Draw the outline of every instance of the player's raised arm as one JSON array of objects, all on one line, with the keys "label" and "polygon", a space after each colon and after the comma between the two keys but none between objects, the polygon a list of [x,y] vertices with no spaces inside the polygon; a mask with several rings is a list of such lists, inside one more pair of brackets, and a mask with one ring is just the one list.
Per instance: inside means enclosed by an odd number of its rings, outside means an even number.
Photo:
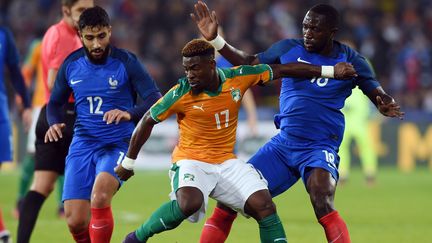
[{"label": "player's raised arm", "polygon": [[211,43],[219,53],[225,57],[229,62],[235,66],[240,65],[251,65],[258,64],[259,62],[258,58],[254,55],[243,52],[228,44],[222,37],[218,35],[217,31],[218,25],[217,17],[215,11],[210,12],[209,8],[203,1],[198,1],[194,6],[194,13],[190,14],[192,19],[196,24],[199,30],[205,39]]},{"label": "player's raised arm", "polygon": [[389,95],[383,90],[381,86],[379,86],[366,94],[369,98],[375,105],[381,114],[385,116],[392,117],[396,117],[402,120],[405,113],[400,110],[400,106],[399,105],[394,99],[394,98]]},{"label": "player's raised arm", "polygon": [[129,179],[130,177],[134,175],[134,164],[139,152],[141,148],[148,139],[154,126],[157,122],[151,117],[150,111],[147,111],[135,129],[132,135],[130,143],[126,156],[123,160],[121,164],[114,169],[116,173],[120,179],[125,181]]},{"label": "player's raised arm", "polygon": [[273,71],[273,79],[277,79],[283,77],[306,78],[320,77],[329,78],[333,78],[342,80],[349,79],[357,77],[356,71],[352,65],[348,63],[344,62],[340,62],[333,66],[318,66],[302,63],[275,64],[270,65]]}]

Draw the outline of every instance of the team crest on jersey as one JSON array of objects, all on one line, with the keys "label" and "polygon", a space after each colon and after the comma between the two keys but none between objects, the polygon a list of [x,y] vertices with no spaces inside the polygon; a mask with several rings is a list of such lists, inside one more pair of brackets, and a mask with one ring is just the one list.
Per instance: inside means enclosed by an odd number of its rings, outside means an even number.
[{"label": "team crest on jersey", "polygon": [[193,174],[187,173],[185,174],[184,175],[183,181],[194,181],[194,177],[195,177]]},{"label": "team crest on jersey", "polygon": [[117,89],[118,84],[118,80],[116,80],[115,81],[114,76],[111,76],[108,81],[110,86],[110,89]]},{"label": "team crest on jersey", "polygon": [[234,89],[233,87],[229,90],[231,90],[231,94],[232,98],[235,102],[237,102],[241,100],[241,94],[240,89]]}]

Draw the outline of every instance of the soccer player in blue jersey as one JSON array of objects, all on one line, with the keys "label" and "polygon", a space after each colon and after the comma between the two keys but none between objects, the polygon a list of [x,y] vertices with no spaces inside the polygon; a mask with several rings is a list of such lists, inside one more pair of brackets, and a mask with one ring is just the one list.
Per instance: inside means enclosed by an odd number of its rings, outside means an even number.
[{"label": "soccer player in blue jersey", "polygon": [[[11,33],[7,28],[0,26],[0,168],[3,162],[8,162],[12,161],[12,137],[7,94],[5,86],[5,82],[3,74],[5,65],[8,69],[10,74],[11,82],[13,86],[20,96],[23,102],[24,108],[22,115],[23,120],[26,130],[31,126],[31,114],[30,101],[19,65],[19,61],[18,52]],[[5,227],[2,216],[1,209],[0,212],[0,242],[10,242],[10,232]]]},{"label": "soccer player in blue jersey", "polygon": [[[284,78],[281,85],[280,100],[280,113],[275,116],[275,123],[280,132],[267,143],[248,161],[260,170],[269,183],[269,190],[273,197],[287,190],[301,178],[305,185],[319,223],[323,226],[328,242],[342,243],[350,242],[347,226],[334,207],[334,199],[338,176],[339,157],[337,153],[344,132],[344,117],[340,110],[354,87],[358,86],[384,116],[403,118],[404,114],[392,97],[386,94],[376,79],[369,65],[362,56],[350,48],[333,39],[338,28],[339,14],[334,7],[324,4],[315,5],[306,14],[303,21],[303,39],[288,39],[277,42],[265,51],[256,55],[247,54],[229,45],[217,33],[217,20],[215,12],[211,13],[205,3],[199,0],[195,6],[195,14],[191,14],[202,35],[214,45],[217,50],[233,64],[284,63],[300,62],[326,66],[323,71],[331,77],[334,70],[330,66],[342,61],[351,63],[359,76],[345,82],[334,78],[314,78],[310,79]],[[206,223],[200,242],[223,242],[227,237],[233,218],[226,208],[219,204],[215,213]]]},{"label": "soccer player in blue jersey", "polygon": [[[76,119],[73,138],[66,161],[64,191],[63,195],[67,224],[76,242],[82,242],[103,243],[110,242],[114,224],[111,208],[111,199],[122,183],[114,172],[114,168],[123,158],[128,147],[129,140],[135,125],[150,106],[161,97],[160,93],[153,80],[138,60],[134,54],[110,45],[111,29],[109,18],[105,10],[97,6],[85,10],[81,15],[79,21],[79,31],[84,47],[79,49],[68,56],[59,70],[47,109],[47,116],[50,127],[45,136],[45,142],[57,141],[62,138],[62,130],[65,126],[61,118],[61,106],[68,101],[69,95],[73,92],[75,99]],[[144,100],[143,105],[135,106],[137,94]]]}]

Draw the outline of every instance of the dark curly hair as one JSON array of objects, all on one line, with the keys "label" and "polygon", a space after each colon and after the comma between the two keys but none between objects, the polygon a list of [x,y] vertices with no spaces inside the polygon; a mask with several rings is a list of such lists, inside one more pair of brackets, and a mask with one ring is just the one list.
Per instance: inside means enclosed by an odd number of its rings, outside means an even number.
[{"label": "dark curly hair", "polygon": [[79,19],[78,23],[79,29],[80,31],[87,27],[106,27],[110,26],[110,20],[108,15],[106,11],[102,8],[98,6],[94,6],[96,7],[89,8],[82,12]]},{"label": "dark curly hair", "polygon": [[206,56],[210,57],[214,59],[215,51],[214,47],[208,42],[202,39],[193,39],[184,46],[182,50],[182,56],[184,57],[205,56]]}]

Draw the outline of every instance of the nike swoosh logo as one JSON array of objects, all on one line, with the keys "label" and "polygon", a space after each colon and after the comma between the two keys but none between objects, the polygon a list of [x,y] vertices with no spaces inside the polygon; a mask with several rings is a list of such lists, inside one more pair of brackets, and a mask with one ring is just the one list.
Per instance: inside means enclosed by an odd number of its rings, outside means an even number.
[{"label": "nike swoosh logo", "polygon": [[310,64],[312,63],[301,59],[301,57],[299,57],[298,56],[297,61],[303,63]]},{"label": "nike swoosh logo", "polygon": [[97,226],[94,224],[91,225],[92,229],[101,229],[106,227],[108,225]]},{"label": "nike swoosh logo", "polygon": [[205,223],[204,226],[204,227],[208,226],[206,227],[211,227],[216,229],[220,229],[218,227],[212,224]]},{"label": "nike swoosh logo", "polygon": [[337,237],[330,242],[328,243],[333,243],[337,241],[338,239],[342,237],[343,233],[340,233]]},{"label": "nike swoosh logo", "polygon": [[75,84],[82,82],[84,80],[71,80],[70,82],[72,85]]}]

